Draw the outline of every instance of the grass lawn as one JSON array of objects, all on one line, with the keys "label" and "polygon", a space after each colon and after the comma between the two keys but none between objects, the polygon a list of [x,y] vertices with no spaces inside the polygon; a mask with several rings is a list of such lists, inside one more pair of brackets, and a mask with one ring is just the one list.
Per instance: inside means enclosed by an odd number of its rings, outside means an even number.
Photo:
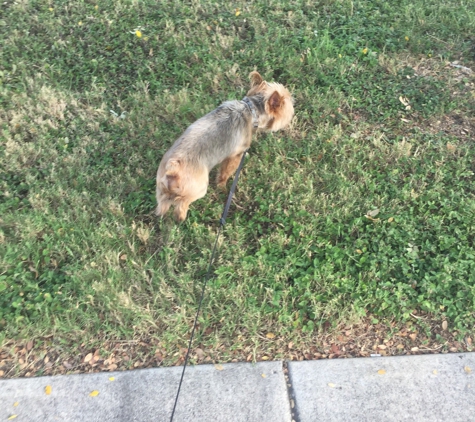
[{"label": "grass lawn", "polygon": [[475,74],[465,68],[475,69],[475,6],[472,0],[354,0],[217,2],[212,0],[174,1],[115,1],[8,0],[2,4],[0,19],[0,366],[0,376],[9,377],[181,364],[226,195],[211,185],[207,196],[193,204],[186,223],[177,226],[170,217],[160,222],[153,216],[155,175],[161,156],[188,125],[227,99],[242,99],[249,85],[247,75],[256,68],[266,79],[284,83],[294,93],[296,116],[289,130],[255,137],[220,244],[214,279],[209,282],[192,355],[192,363],[359,356],[471,350],[475,319]]}]

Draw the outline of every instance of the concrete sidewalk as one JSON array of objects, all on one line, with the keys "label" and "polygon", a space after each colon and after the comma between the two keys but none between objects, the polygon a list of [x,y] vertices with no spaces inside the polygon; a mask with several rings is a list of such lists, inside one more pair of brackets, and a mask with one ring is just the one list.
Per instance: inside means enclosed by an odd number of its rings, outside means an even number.
[{"label": "concrete sidewalk", "polygon": [[[174,421],[254,421],[259,422],[306,421],[475,421],[475,353],[456,354],[344,359],[294,362],[288,362],[286,370],[284,362],[270,362],[254,364],[241,363],[218,365],[203,365],[187,368]],[[0,380],[0,422],[16,414],[15,421],[128,421],[169,421],[182,367],[171,367],[120,372],[4,380]],[[44,392],[47,386],[51,386],[51,394]]]}]

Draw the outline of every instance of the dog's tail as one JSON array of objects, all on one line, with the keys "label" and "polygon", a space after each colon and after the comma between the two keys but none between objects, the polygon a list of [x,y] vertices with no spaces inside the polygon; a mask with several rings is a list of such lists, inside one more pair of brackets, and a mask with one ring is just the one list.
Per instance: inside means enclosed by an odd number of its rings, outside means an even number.
[{"label": "dog's tail", "polygon": [[162,185],[162,189],[170,195],[179,196],[181,192],[180,179],[180,171],[182,168],[182,162],[176,159],[172,159],[167,162],[165,169],[165,175],[161,178],[160,183]]}]

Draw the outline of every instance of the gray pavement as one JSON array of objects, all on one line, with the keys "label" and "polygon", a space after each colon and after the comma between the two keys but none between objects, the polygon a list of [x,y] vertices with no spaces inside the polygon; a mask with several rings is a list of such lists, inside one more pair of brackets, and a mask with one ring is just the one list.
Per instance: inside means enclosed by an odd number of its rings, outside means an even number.
[{"label": "gray pavement", "polygon": [[[475,353],[325,360],[296,362],[275,362],[224,364],[220,366],[204,365],[187,368],[174,421],[244,421],[269,422],[292,421],[300,422],[315,421],[475,421]],[[169,421],[182,367],[171,367],[107,373],[0,380],[0,422],[16,414],[15,421]],[[51,394],[44,393],[46,386],[51,386]],[[89,396],[94,390],[99,394]]]}]

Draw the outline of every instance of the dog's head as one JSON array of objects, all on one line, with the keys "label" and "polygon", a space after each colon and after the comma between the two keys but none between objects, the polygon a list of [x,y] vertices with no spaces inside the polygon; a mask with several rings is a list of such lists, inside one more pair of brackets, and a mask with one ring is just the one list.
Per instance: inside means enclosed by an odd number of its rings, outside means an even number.
[{"label": "dog's head", "polygon": [[262,76],[256,71],[250,72],[251,87],[246,96],[261,96],[263,100],[263,105],[266,113],[260,113],[259,118],[259,129],[267,131],[276,131],[284,128],[289,125],[294,114],[293,99],[289,91],[282,85],[278,83],[269,83],[263,80]]}]

